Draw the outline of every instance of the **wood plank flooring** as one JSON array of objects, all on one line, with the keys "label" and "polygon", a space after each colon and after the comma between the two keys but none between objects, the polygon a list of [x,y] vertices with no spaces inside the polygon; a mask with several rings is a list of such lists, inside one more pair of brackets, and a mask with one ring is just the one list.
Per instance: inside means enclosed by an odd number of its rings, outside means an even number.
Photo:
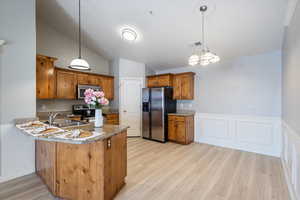
[{"label": "wood plank flooring", "polygon": [[[193,144],[186,146],[171,143],[163,144],[137,138],[130,138],[128,141],[128,175],[126,179],[126,185],[117,196],[115,200],[206,200],[289,200],[287,188],[284,178],[282,167],[279,159],[272,157],[202,144]],[[0,200],[51,200],[55,199],[47,190],[37,176],[33,175],[29,175],[6,183],[0,184]]]}]

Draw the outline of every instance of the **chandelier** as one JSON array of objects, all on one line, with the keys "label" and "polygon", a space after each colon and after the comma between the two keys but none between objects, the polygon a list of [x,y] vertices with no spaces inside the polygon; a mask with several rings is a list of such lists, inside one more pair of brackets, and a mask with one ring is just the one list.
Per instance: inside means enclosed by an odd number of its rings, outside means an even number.
[{"label": "chandelier", "polygon": [[196,47],[201,46],[199,51],[194,50],[194,52],[189,58],[189,65],[194,66],[198,64],[202,65],[200,66],[205,66],[210,64],[213,63],[219,62],[220,60],[219,56],[211,52],[210,51],[208,47],[206,46],[205,41],[205,29],[204,31],[205,25],[204,23],[205,19],[205,12],[207,11],[208,7],[205,5],[204,5],[200,7],[200,11],[202,15],[202,43],[200,42],[196,42],[194,45],[193,43],[194,49],[199,49]]}]

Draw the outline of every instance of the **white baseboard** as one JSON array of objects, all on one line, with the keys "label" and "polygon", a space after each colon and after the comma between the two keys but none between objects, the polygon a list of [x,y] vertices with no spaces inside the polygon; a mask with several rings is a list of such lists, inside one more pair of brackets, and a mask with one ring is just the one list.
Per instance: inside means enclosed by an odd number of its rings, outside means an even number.
[{"label": "white baseboard", "polygon": [[280,157],[281,151],[281,119],[274,117],[243,116],[235,115],[212,114],[204,113],[197,113],[195,117],[195,142],[201,143],[205,143],[213,145],[231,148],[246,151],[267,155],[273,156]]}]

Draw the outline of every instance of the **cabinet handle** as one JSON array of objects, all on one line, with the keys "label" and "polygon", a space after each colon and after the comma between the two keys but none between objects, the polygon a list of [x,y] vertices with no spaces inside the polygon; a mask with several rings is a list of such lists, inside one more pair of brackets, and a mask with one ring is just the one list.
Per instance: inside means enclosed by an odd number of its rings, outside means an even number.
[{"label": "cabinet handle", "polygon": [[107,142],[107,148],[110,149],[111,147],[111,139],[108,139]]}]

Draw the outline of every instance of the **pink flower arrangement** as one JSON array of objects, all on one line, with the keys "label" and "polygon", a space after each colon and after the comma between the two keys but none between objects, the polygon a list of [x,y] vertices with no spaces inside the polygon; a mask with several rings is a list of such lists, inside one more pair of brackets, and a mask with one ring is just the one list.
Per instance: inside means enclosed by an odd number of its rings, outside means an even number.
[{"label": "pink flower arrangement", "polygon": [[95,107],[96,109],[100,109],[104,106],[109,104],[108,98],[107,100],[105,97],[105,95],[103,91],[95,91],[92,89],[87,89],[84,93],[85,98],[84,99],[85,103],[92,107]]}]

